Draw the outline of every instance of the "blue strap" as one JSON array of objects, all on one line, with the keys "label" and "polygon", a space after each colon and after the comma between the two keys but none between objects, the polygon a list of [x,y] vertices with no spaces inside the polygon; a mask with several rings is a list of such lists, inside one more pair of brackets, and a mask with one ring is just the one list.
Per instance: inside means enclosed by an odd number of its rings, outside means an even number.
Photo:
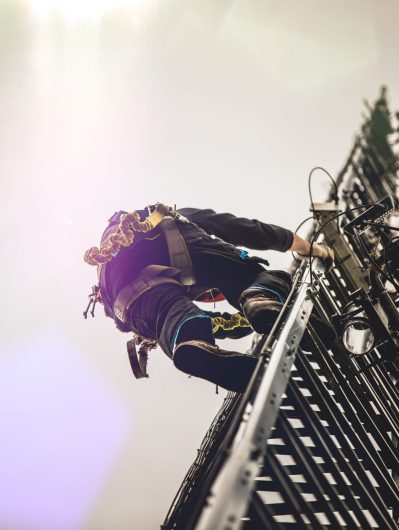
[{"label": "blue strap", "polygon": [[255,283],[250,286],[249,289],[256,289],[273,295],[278,298],[278,299],[281,303],[285,303],[286,297],[277,291],[274,290],[270,288],[268,288],[260,284]]},{"label": "blue strap", "polygon": [[206,318],[210,319],[211,317],[207,315],[192,315],[181,322],[178,327],[175,333],[174,334],[172,342],[172,352],[173,352],[176,346],[177,339],[182,326],[188,321],[194,318]]}]

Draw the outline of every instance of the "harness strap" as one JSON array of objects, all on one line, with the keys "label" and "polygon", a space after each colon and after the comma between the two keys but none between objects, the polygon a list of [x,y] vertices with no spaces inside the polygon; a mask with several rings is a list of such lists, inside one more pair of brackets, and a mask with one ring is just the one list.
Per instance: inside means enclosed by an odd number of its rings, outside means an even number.
[{"label": "harness strap", "polygon": [[133,339],[127,342],[127,350],[130,363],[133,372],[136,379],[145,378],[149,377],[147,370],[148,352],[158,346],[157,345],[156,341],[151,340],[139,335],[134,335]]},{"label": "harness strap", "polygon": [[185,240],[175,220],[171,218],[166,218],[160,223],[167,243],[170,261],[171,266],[180,270],[180,280],[183,285],[188,286],[194,285],[196,283],[193,274],[191,257]]},{"label": "harness strap", "polygon": [[156,265],[151,265],[144,268],[138,277],[121,290],[118,294],[113,305],[113,310],[118,319],[125,323],[126,321],[127,313],[134,301],[140,297],[143,293],[157,285],[165,283],[174,283],[180,285],[182,284],[173,276],[178,277],[180,271],[175,268]]}]

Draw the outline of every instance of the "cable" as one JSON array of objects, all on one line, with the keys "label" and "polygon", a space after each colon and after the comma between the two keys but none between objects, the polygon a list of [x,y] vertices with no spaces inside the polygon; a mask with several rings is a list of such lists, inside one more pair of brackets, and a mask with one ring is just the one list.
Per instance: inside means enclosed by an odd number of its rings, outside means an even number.
[{"label": "cable", "polygon": [[[362,247],[363,251],[369,256],[370,261],[374,266],[385,278],[391,282],[395,289],[399,293],[399,286],[391,269],[388,260],[388,251],[391,246],[393,242],[399,240],[399,236],[393,237],[384,247],[384,252],[383,256],[384,262],[386,268],[386,272],[381,269],[365,246],[363,241],[357,236],[359,243]],[[364,224],[367,226],[374,227],[381,231],[386,230],[399,231],[399,227],[393,227],[388,225],[384,225],[379,223],[368,222]]]},{"label": "cable", "polygon": [[[316,170],[320,170],[324,172],[330,179],[332,181],[335,191],[333,198],[334,201],[337,206],[339,201],[338,192],[338,188],[337,184],[329,172],[324,168],[320,166],[315,166],[310,172],[308,178],[308,189],[311,205],[311,209],[313,213],[313,216],[318,223],[320,224],[319,220],[316,216],[314,210],[315,210],[314,205],[311,189],[311,179],[313,174]],[[339,227],[338,220],[337,221],[337,232],[339,231]]]},{"label": "cable", "polygon": [[391,283],[395,286],[397,292],[399,293],[398,289],[395,285],[395,282],[392,281],[392,279],[395,279],[395,275],[391,268],[390,263],[389,265],[388,254],[389,250],[393,243],[399,240],[399,236],[397,236],[392,238],[384,248],[384,260],[387,272],[387,273],[391,279]]},{"label": "cable", "polygon": [[[313,219],[320,224],[320,222],[315,215],[314,209],[314,205],[311,188],[311,179],[313,174],[316,170],[320,170],[324,172],[328,176],[332,182],[334,186],[335,191],[334,198],[335,203],[338,204],[339,199],[338,196],[338,188],[337,184],[329,172],[324,168],[320,166],[316,166],[311,169],[308,178],[308,190],[313,214],[301,222],[295,230],[294,235],[301,228],[306,221]],[[300,263],[302,261],[297,259],[293,252],[291,252],[292,256],[296,263]],[[339,232],[339,226],[337,220],[337,229]]]},{"label": "cable", "polygon": [[332,221],[352,211],[355,211],[363,208],[367,208],[374,205],[378,204],[380,203],[374,203],[372,204],[368,204],[348,209],[343,212],[337,214],[322,224],[320,228],[316,232],[312,239],[310,244],[309,257],[309,266],[310,280],[310,284],[312,287],[313,279],[312,268],[313,250],[313,246],[316,239],[326,225]]},{"label": "cable", "polygon": [[310,200],[311,202],[312,210],[314,210],[314,205],[311,190],[311,178],[313,174],[316,170],[320,170],[322,171],[329,177],[333,184],[335,191],[334,197],[333,198],[337,205],[339,200],[338,195],[338,188],[337,184],[329,172],[324,168],[320,166],[315,166],[310,172],[308,178],[308,188]]},{"label": "cable", "polygon": [[384,263],[386,268],[386,272],[389,280],[395,288],[395,289],[399,295],[399,284],[398,284],[394,274],[389,263],[388,257],[388,253],[390,248],[391,247],[393,242],[399,240],[399,236],[396,236],[391,239],[384,248]]},{"label": "cable", "polygon": [[300,228],[304,225],[304,223],[311,219],[313,219],[314,215],[310,216],[303,220],[297,227],[294,232],[295,233],[297,233]]},{"label": "cable", "polygon": [[[312,215],[308,217],[301,222],[294,231],[293,233],[296,234],[300,228],[304,225],[304,223],[311,219],[314,219],[314,216]],[[297,258],[296,257],[293,251],[291,252],[293,259],[294,259],[296,263],[300,263],[302,261]]]},{"label": "cable", "polygon": [[392,276],[392,279],[387,272],[386,274],[383,270],[382,270],[374,259],[371,255],[362,239],[361,239],[359,234],[356,234],[356,238],[364,253],[367,254],[368,258],[370,262],[381,275],[385,277],[386,280],[391,281],[397,292],[399,293],[399,286]]}]

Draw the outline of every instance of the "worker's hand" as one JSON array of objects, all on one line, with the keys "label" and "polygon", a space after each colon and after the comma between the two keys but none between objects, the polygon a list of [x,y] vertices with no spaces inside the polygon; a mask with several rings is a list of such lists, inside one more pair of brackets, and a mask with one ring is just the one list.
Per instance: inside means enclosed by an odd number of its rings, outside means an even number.
[{"label": "worker's hand", "polygon": [[[316,257],[320,258],[325,266],[328,272],[334,264],[334,251],[328,246],[324,243],[314,243],[312,247],[312,257]],[[306,255],[298,253],[298,258],[303,259],[310,256],[310,250],[309,248],[309,253]]]}]

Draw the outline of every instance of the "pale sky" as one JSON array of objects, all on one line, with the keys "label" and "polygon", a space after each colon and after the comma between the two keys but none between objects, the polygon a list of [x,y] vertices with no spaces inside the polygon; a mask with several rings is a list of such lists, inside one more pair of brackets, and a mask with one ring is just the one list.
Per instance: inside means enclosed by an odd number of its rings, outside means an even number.
[{"label": "pale sky", "polygon": [[[202,439],[223,398],[210,383],[190,378],[178,371],[160,350],[151,353],[148,380],[134,380],[124,347],[129,335],[120,334],[98,306],[95,318],[84,321],[82,314],[90,288],[96,281],[95,270],[83,262],[84,251],[97,243],[108,218],[117,209],[133,210],[158,201],[171,205],[205,207],[255,218],[294,229],[308,213],[307,175],[313,166],[322,165],[335,176],[344,163],[364,114],[363,100],[375,101],[382,83],[388,86],[392,110],[399,109],[399,70],[397,66],[399,3],[393,0],[284,1],[133,0],[0,0],[0,159],[2,231],[2,329],[0,351],[0,530],[151,530],[159,528]],[[329,187],[328,179],[321,174],[314,176],[314,199],[321,202]],[[289,255],[266,253],[274,269],[288,265]],[[225,343],[226,347],[244,350],[250,341]]]}]

